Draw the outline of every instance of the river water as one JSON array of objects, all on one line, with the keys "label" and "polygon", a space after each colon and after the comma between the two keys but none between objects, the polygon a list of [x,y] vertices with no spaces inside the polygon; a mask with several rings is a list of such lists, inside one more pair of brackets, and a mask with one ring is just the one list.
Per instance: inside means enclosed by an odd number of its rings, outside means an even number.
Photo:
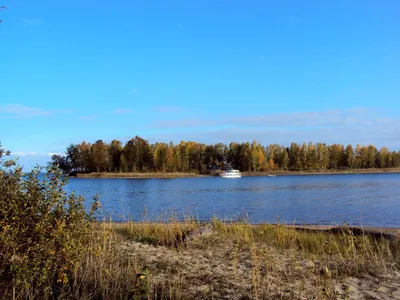
[{"label": "river water", "polygon": [[225,179],[217,177],[171,179],[103,179],[71,178],[67,186],[68,191],[74,190],[77,194],[85,196],[88,207],[94,194],[99,194],[102,207],[102,216],[116,221],[154,219],[166,219],[172,215],[182,218],[190,216],[202,221],[210,220],[214,216],[224,220],[238,220],[245,217],[252,223],[274,223],[278,221],[284,223],[334,225],[346,223],[355,225],[391,227],[400,227],[400,174],[359,174],[355,175],[318,175],[263,177],[244,177],[237,179]]}]

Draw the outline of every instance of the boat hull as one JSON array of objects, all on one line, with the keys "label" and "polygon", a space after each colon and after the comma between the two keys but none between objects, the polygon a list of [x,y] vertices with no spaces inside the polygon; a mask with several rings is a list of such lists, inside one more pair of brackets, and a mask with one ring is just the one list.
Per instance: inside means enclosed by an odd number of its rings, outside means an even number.
[{"label": "boat hull", "polygon": [[241,178],[241,175],[220,175],[221,178]]}]

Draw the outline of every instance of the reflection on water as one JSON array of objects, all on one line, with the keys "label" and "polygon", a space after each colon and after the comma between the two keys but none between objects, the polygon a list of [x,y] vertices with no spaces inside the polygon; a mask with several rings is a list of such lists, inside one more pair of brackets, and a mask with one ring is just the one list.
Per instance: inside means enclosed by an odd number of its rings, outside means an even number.
[{"label": "reflection on water", "polygon": [[277,218],[282,222],[316,224],[341,224],[345,221],[350,224],[358,224],[373,226],[400,227],[400,174],[370,174],[368,175],[328,175],[261,177],[243,177],[239,179],[205,178],[159,179],[94,179],[72,178],[67,187],[69,191],[73,190],[86,197],[88,206],[93,195],[97,193],[101,195],[101,201],[105,216],[112,215],[113,220],[142,219],[144,210],[149,218],[157,218],[164,214],[168,215],[173,211],[181,215],[186,213],[200,220],[209,220],[214,216],[224,219],[233,219],[243,212],[247,213],[252,223],[269,222],[276,222]]}]

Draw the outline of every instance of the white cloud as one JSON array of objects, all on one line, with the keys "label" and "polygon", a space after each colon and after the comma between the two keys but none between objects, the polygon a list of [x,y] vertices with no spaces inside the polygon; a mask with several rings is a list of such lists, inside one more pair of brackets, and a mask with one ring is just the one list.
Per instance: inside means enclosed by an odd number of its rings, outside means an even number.
[{"label": "white cloud", "polygon": [[64,153],[56,152],[52,152],[48,153],[44,156],[47,156],[52,157],[53,155],[64,156],[65,154]]},{"label": "white cloud", "polygon": [[22,152],[19,151],[15,152],[11,152],[12,157],[13,156],[17,156],[26,157],[28,156],[33,157],[42,156],[38,153],[34,152]]},{"label": "white cloud", "polygon": [[67,110],[49,110],[41,108],[33,107],[17,104],[8,104],[6,105],[1,105],[0,108],[0,117],[21,118],[28,118],[53,115],[67,112],[71,112]]},{"label": "white cloud", "polygon": [[12,153],[11,151],[11,156],[18,157],[50,157],[54,155],[64,156],[66,154],[59,152],[50,152],[44,153],[46,152],[41,153],[37,152],[31,152],[17,151],[13,151]]}]

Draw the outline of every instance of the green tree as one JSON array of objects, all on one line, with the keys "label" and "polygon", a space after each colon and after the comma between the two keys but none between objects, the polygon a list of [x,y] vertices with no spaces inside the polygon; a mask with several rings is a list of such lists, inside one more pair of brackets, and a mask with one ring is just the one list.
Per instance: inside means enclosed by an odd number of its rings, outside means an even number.
[{"label": "green tree", "polygon": [[307,146],[305,142],[301,146],[299,155],[300,165],[300,170],[308,170],[308,157]]},{"label": "green tree", "polygon": [[164,143],[156,143],[154,149],[154,154],[153,159],[154,157],[154,166],[156,171],[166,172],[167,171],[168,163],[168,145]]},{"label": "green tree", "polygon": [[110,159],[110,168],[113,172],[117,172],[121,170],[121,157],[123,150],[121,142],[117,140],[113,140],[108,148],[108,155]]},{"label": "green tree", "polygon": [[289,166],[289,155],[288,148],[283,147],[279,147],[279,151],[277,157],[277,161],[279,168],[284,170],[288,170]]},{"label": "green tree", "polygon": [[125,157],[124,153],[122,153],[121,156],[120,164],[120,168],[122,172],[128,172],[128,163],[126,158]]},{"label": "green tree", "polygon": [[96,170],[96,172],[103,172],[110,171],[110,160],[108,156],[108,145],[106,144],[101,140],[97,140],[91,147],[91,151],[92,169]]},{"label": "green tree", "polygon": [[344,150],[342,145],[336,144],[332,144],[334,145],[329,146],[329,169],[338,169],[340,168],[342,163],[342,159],[344,156]]},{"label": "green tree", "polygon": [[154,170],[165,172],[192,172],[205,173],[208,169],[223,168],[234,168],[243,171],[256,171],[278,169],[297,171],[315,169],[370,168],[380,167],[385,168],[391,168],[400,166],[400,160],[398,152],[390,152],[385,146],[378,151],[374,145],[365,146],[357,145],[355,151],[352,145],[343,146],[339,144],[327,145],[323,143],[316,143],[315,145],[311,142],[302,144],[292,143],[289,149],[273,143],[265,147],[255,140],[250,144],[249,142],[237,143],[232,142],[228,146],[221,143],[214,145],[207,145],[191,141],[187,142],[181,141],[178,145],[162,143],[156,143],[150,146],[148,141],[137,136],[130,140],[122,147],[121,142],[114,140],[109,145],[100,140],[92,144],[84,142],[76,145],[72,144],[67,147],[65,155],[52,157],[52,165],[56,165],[63,169],[65,173],[118,171],[129,172],[146,172]]},{"label": "green tree", "polygon": [[68,283],[73,281],[72,276],[77,268],[80,257],[85,249],[85,244],[88,239],[91,216],[87,215],[83,203],[84,199],[73,194],[68,195],[64,190],[66,179],[58,168],[50,164],[43,180],[39,175],[42,170],[39,166],[24,178],[22,176],[22,169],[15,161],[7,159],[6,152],[0,147],[0,284],[1,298],[6,299],[48,299],[56,297],[55,291],[63,289],[67,291],[69,287]]},{"label": "green tree", "polygon": [[92,165],[94,165],[93,161],[92,163],[91,150],[91,144],[84,141],[82,143],[78,145],[80,156],[81,161],[82,159],[81,165],[83,173],[84,172],[94,172],[95,170],[96,169],[92,169]]},{"label": "green tree", "polygon": [[171,172],[175,172],[177,171],[177,167],[175,157],[175,147],[173,142],[170,142],[169,146],[168,147],[167,161],[168,171]]},{"label": "green tree", "polygon": [[376,163],[377,155],[378,152],[375,146],[371,145],[369,145],[367,149],[367,168],[374,168],[376,167]]},{"label": "green tree", "polygon": [[354,150],[352,146],[352,145],[348,144],[345,150],[345,157],[346,167],[351,168],[353,168],[355,164],[355,159]]},{"label": "green tree", "polygon": [[316,147],[314,146],[312,142],[309,142],[307,150],[307,165],[308,169],[317,169],[318,160],[317,151]]},{"label": "green tree", "polygon": [[327,145],[323,143],[318,143],[316,144],[317,154],[317,168],[320,169],[327,169],[329,164],[329,151]]},{"label": "green tree", "polygon": [[298,171],[302,169],[302,164],[300,156],[300,146],[296,143],[292,143],[289,149],[289,170],[294,171]]},{"label": "green tree", "polygon": [[377,166],[380,168],[386,168],[390,167],[391,155],[390,151],[385,147],[382,147],[379,151],[377,155]]}]

